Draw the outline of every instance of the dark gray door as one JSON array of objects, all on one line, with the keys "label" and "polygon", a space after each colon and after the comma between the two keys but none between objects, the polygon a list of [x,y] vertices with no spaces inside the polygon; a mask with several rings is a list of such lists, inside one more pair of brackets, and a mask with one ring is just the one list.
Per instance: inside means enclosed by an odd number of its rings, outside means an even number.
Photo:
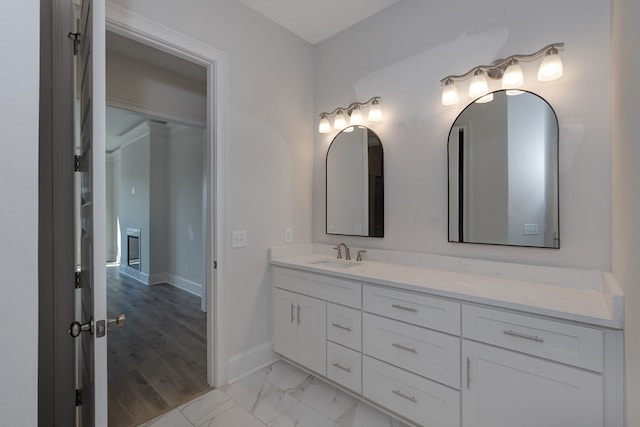
[{"label": "dark gray door", "polygon": [[79,359],[82,402],[81,407],[83,426],[107,426],[107,400],[106,307],[106,282],[105,215],[106,211],[105,186],[105,10],[105,0],[83,0],[81,10],[78,78],[80,85],[80,127],[81,131],[80,186],[80,235],[81,269],[80,273],[81,295],[81,324],[90,325],[90,332],[80,334]]}]

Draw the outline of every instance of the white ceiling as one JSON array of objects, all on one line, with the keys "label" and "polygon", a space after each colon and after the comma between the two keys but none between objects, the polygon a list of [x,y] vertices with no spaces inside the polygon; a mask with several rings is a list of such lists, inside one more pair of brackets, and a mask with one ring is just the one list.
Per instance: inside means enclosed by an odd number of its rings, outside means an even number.
[{"label": "white ceiling", "polygon": [[311,44],[316,44],[362,21],[399,1],[400,0],[241,0],[243,3],[302,38]]}]

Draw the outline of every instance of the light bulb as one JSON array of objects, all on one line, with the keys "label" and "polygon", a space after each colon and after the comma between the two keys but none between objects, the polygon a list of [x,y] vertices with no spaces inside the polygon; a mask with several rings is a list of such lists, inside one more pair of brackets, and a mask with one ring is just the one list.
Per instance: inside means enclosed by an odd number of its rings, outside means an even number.
[{"label": "light bulb", "polygon": [[328,133],[331,131],[331,127],[328,119],[326,115],[322,113],[321,118],[319,124],[319,133],[324,134]]},{"label": "light bulb", "polygon": [[346,121],[343,113],[342,110],[339,110],[336,115],[335,119],[334,120],[334,129],[339,130],[343,129],[346,125]]},{"label": "light bulb", "polygon": [[509,96],[515,96],[520,95],[526,92],[522,91],[523,90],[517,90],[511,89],[513,90],[506,90],[506,95]]},{"label": "light bulb", "polygon": [[442,104],[445,106],[453,105],[459,102],[460,98],[459,97],[458,91],[453,80],[447,79],[444,86],[442,94]]},{"label": "light bulb", "polygon": [[502,89],[508,89],[517,88],[523,85],[524,80],[523,76],[523,72],[516,59],[512,59],[504,73],[502,80]]},{"label": "light bulb", "polygon": [[556,48],[552,48],[547,51],[544,59],[540,65],[538,72],[538,80],[544,82],[555,80],[560,78],[563,74],[563,64]]},{"label": "light bulb", "polygon": [[477,103],[481,103],[479,104],[486,103],[493,101],[494,97],[493,93],[491,93],[481,97],[474,102]]},{"label": "light bulb", "polygon": [[356,105],[351,112],[350,117],[350,123],[352,126],[357,125],[361,125],[363,122],[363,118],[359,106]]},{"label": "light bulb", "polygon": [[368,119],[371,122],[378,122],[382,120],[382,113],[380,104],[379,99],[374,99],[369,110]]},{"label": "light bulb", "polygon": [[346,133],[350,133],[354,131],[355,127],[351,126],[349,126],[342,130],[342,132]]},{"label": "light bulb", "polygon": [[488,93],[488,84],[487,80],[483,71],[477,68],[470,83],[469,90],[469,97],[474,98],[482,97]]}]

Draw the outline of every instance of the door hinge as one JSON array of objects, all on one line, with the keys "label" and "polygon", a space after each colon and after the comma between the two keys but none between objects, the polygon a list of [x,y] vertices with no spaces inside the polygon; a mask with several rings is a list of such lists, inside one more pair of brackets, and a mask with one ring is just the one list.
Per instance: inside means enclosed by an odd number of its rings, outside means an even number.
[{"label": "door hinge", "polygon": [[81,288],[81,273],[80,271],[76,271],[75,274],[75,288],[77,289]]},{"label": "door hinge", "polygon": [[81,156],[77,155],[74,155],[74,171],[76,172],[80,172],[81,170]]},{"label": "door hinge", "polygon": [[80,36],[81,34],[78,32],[75,33],[69,32],[68,37],[73,40],[73,50],[74,56],[77,56],[79,52]]},{"label": "door hinge", "polygon": [[81,390],[80,389],[76,389],[75,391],[76,407],[82,405],[81,392]]},{"label": "door hinge", "polygon": [[213,266],[214,269],[217,269],[217,261],[214,261]]}]

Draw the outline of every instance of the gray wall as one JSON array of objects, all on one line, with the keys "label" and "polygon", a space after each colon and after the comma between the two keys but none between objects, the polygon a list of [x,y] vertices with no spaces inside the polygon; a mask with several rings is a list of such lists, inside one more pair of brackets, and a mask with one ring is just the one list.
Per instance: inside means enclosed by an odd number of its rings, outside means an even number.
[{"label": "gray wall", "polygon": [[[141,230],[140,244],[141,264],[141,273],[148,276],[150,272],[150,183],[150,134],[147,130],[141,135],[121,148],[121,171],[119,197],[119,212],[122,252],[121,265],[127,266],[127,228],[137,228]],[[146,127],[146,123],[139,126]]]},{"label": "gray wall", "polygon": [[[120,186],[116,196],[119,201],[120,236],[122,244],[121,270],[137,277],[136,272],[126,268],[127,260],[127,228],[139,228],[141,232],[141,280],[147,284],[170,283],[201,296],[204,282],[204,230],[203,191],[205,178],[203,165],[204,151],[204,130],[180,125],[168,125],[148,120],[131,131],[129,140],[124,136],[124,145],[119,151]],[[135,195],[131,190],[135,185]]]},{"label": "gray wall", "polygon": [[171,132],[168,150],[169,163],[168,168],[168,214],[167,223],[168,245],[168,272],[177,277],[200,285],[204,284],[204,246],[203,197],[204,171],[203,167],[204,157],[204,134],[203,129],[180,127]]},{"label": "gray wall", "polygon": [[[381,95],[384,120],[370,126],[380,136],[385,149],[385,168],[386,222],[384,239],[344,238],[351,245],[531,264],[611,270],[611,145],[609,137],[609,96],[610,2],[598,0],[543,0],[534,2],[502,0],[439,2],[406,0],[315,46],[315,114]],[[525,89],[538,93],[552,105],[559,117],[560,137],[561,250],[547,250],[447,243],[447,136],[452,123],[469,101],[450,107],[442,107],[440,79],[447,75],[463,73],[477,65],[518,53],[531,53],[554,41],[564,41],[567,47],[561,54],[565,66],[563,79],[546,83],[536,81],[537,63],[522,64],[525,74]],[[324,234],[324,161],[327,148],[335,133],[320,135],[316,131],[314,179],[313,241],[336,244],[337,238]],[[499,89],[499,82],[490,82],[490,89]],[[467,87],[461,84],[460,91],[464,98]],[[316,115],[315,130],[319,119]]]},{"label": "gray wall", "polygon": [[633,83],[640,74],[640,59],[637,48],[637,42],[640,38],[640,3],[632,0],[613,0],[612,41],[612,116],[613,174],[613,271],[625,292],[625,352],[627,419],[627,426],[634,427],[640,425],[640,332],[640,264],[637,259],[640,252],[640,227],[637,222],[640,217],[640,192],[637,187],[640,182],[640,146],[637,127],[640,110],[640,87]]},{"label": "gray wall", "polygon": [[[228,146],[225,208],[227,221],[225,235],[215,237],[224,240],[227,264],[228,312],[234,314],[228,325],[228,350],[230,358],[255,349],[265,348],[271,340],[271,311],[270,280],[267,255],[270,247],[284,244],[284,228],[293,228],[293,243],[311,242],[312,198],[314,62],[312,46],[235,0],[190,0],[179,5],[174,2],[151,0],[114,0],[115,3],[228,53],[229,57]],[[231,230],[247,230],[249,247],[231,250]]]},{"label": "gray wall", "polygon": [[112,154],[106,153],[106,204],[107,208],[106,217],[106,246],[107,262],[114,262],[119,261],[118,244],[119,240],[118,233],[119,201],[120,186],[121,166],[121,162],[120,151]]},{"label": "gray wall", "polygon": [[202,125],[206,123],[206,84],[127,56],[108,50],[107,55],[107,70],[106,75],[107,105],[139,112],[153,117],[168,118],[191,124]]},{"label": "gray wall", "polygon": [[[0,265],[3,272],[0,288],[2,295],[0,299],[0,338],[3,343],[3,349],[0,353],[0,425],[7,426],[28,427],[37,426],[38,372],[38,149],[39,87],[39,1],[28,0],[17,2],[1,2],[0,7],[0,50],[3,56],[3,62],[0,83],[0,115],[2,122],[0,129],[0,198],[2,205],[0,212]],[[17,44],[16,34],[22,34]]]}]

